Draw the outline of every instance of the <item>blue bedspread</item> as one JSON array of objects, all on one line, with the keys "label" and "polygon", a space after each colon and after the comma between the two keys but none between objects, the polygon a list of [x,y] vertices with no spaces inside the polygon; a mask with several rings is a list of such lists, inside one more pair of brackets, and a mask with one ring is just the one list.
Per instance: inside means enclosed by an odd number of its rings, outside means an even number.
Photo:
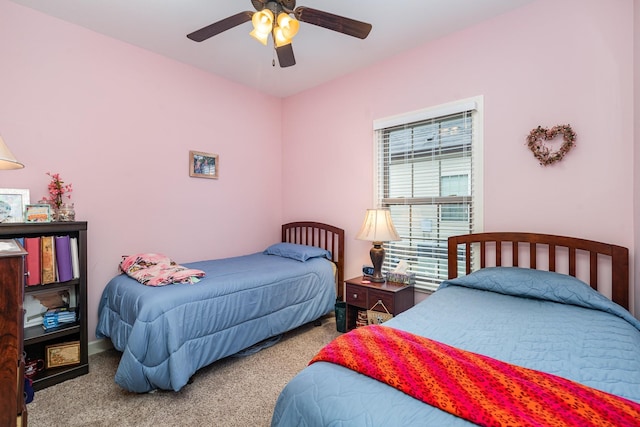
[{"label": "blue bedspread", "polygon": [[[567,276],[545,272],[533,273],[529,270],[506,268],[489,269],[444,283],[439,290],[420,304],[390,320],[385,325],[428,337],[451,345],[519,365],[551,373],[639,402],[640,394],[640,323],[625,310],[595,292],[585,284]],[[468,422],[418,401],[387,385],[337,365],[321,362],[307,367],[286,386],[279,398],[273,415],[272,426],[462,426],[470,426]]]},{"label": "blue bedspread", "polygon": [[257,253],[238,257],[184,264],[185,267],[203,270],[206,275],[198,284],[177,284],[160,287],[146,286],[123,274],[115,277],[106,285],[99,307],[99,316],[96,334],[99,338],[110,337],[115,348],[123,352],[115,380],[121,387],[134,392],[147,392],[155,389],[180,390],[197,370],[219,359],[234,354],[267,338],[280,334],[316,319],[332,310],[335,302],[335,282],[332,263],[325,258],[313,258],[303,262],[277,256]]}]

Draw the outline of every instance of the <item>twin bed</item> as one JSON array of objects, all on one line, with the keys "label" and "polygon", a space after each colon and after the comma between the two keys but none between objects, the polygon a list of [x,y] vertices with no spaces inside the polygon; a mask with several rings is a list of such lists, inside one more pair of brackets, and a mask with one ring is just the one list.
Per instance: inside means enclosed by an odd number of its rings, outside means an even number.
[{"label": "twin bed", "polygon": [[[379,426],[558,425],[586,425],[639,426],[640,419],[640,322],[628,313],[629,277],[628,252],[626,248],[581,239],[526,233],[482,233],[449,238],[449,279],[424,301],[383,324],[359,328],[341,336],[321,351],[316,358],[285,387],[278,399],[272,418],[272,426]],[[627,411],[604,421],[596,417],[585,403],[593,400],[580,393],[575,399],[564,387],[614,400]],[[522,384],[511,377],[502,378],[503,370],[555,382],[550,389],[537,388],[537,383]],[[610,414],[611,404],[607,403],[602,410],[606,419]],[[465,252],[464,265],[458,265],[458,255]],[[487,366],[494,368],[486,377],[481,376]],[[509,410],[519,405],[520,412],[514,416]],[[471,251],[475,247],[480,255],[472,260]],[[414,376],[399,375],[405,369]],[[374,347],[376,339],[386,344]],[[445,375],[452,368],[453,376]]]},{"label": "twin bed", "polygon": [[138,393],[161,389],[178,391],[185,386],[197,370],[222,358],[229,356],[309,322],[315,321],[333,310],[343,277],[344,265],[344,230],[333,226],[315,222],[296,222],[282,225],[282,242],[272,245],[259,253],[224,259],[187,263],[184,267],[203,271],[206,275],[196,284],[174,284],[158,287],[144,285],[124,274],[115,277],[106,286],[100,302],[96,335],[100,338],[110,338],[115,348],[123,353],[114,380],[124,389]]}]

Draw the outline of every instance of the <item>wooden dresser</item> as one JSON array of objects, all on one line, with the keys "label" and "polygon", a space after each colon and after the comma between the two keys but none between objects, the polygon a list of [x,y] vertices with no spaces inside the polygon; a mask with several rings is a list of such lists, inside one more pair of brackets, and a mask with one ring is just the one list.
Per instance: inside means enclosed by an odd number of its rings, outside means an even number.
[{"label": "wooden dresser", "polygon": [[0,240],[0,427],[11,426],[27,426],[27,413],[23,393],[24,381],[23,334],[23,326],[24,316],[23,309],[24,287],[24,259],[26,252],[16,240]]}]

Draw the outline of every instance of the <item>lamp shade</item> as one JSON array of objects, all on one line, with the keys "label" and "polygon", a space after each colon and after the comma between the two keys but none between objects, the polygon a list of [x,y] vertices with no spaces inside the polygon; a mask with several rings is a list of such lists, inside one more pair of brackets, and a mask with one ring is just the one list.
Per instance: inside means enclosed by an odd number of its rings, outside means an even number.
[{"label": "lamp shade", "polygon": [[255,29],[249,33],[254,38],[259,41],[264,45],[268,45],[267,44],[269,33],[261,33]]},{"label": "lamp shade", "polygon": [[280,47],[291,43],[291,38],[286,37],[282,28],[280,27],[275,27],[273,31],[274,42],[277,47]]},{"label": "lamp shade", "polygon": [[297,33],[299,29],[299,22],[294,18],[283,12],[278,15],[278,20],[277,18],[278,25],[282,30],[283,36],[290,41]]},{"label": "lamp shade", "polygon": [[14,155],[11,152],[1,137],[0,138],[0,169],[4,170],[13,169],[17,169],[24,168],[24,165],[22,163],[18,162]]},{"label": "lamp shade", "polygon": [[394,227],[389,209],[367,209],[366,216],[364,222],[356,237],[357,239],[375,242],[397,241],[402,239],[401,238]]},{"label": "lamp shade", "polygon": [[263,9],[263,10],[256,12],[252,16],[252,23],[256,31],[262,33],[269,33],[273,27],[274,17],[273,12],[268,9]]},{"label": "lamp shade", "polygon": [[273,12],[267,8],[262,10],[254,13],[252,17],[252,22],[254,30],[250,32],[250,35],[260,42],[265,45],[267,44],[268,37],[271,32],[273,27],[274,17]]}]

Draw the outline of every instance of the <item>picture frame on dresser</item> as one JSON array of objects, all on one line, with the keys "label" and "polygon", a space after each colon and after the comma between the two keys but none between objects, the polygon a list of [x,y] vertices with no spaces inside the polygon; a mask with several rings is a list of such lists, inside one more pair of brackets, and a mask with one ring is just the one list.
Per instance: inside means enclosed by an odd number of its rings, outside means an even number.
[{"label": "picture frame on dresser", "polygon": [[51,206],[47,204],[28,204],[25,208],[24,220],[28,223],[39,222],[52,222]]},{"label": "picture frame on dresser", "polygon": [[14,253],[20,253],[23,249],[21,245],[20,245],[18,241],[12,239],[10,240],[0,240],[0,254],[6,255],[10,255]]},{"label": "picture frame on dresser", "polygon": [[12,189],[0,188],[0,223],[19,223],[24,222],[24,214],[26,206],[30,203],[30,191],[27,189]]}]

